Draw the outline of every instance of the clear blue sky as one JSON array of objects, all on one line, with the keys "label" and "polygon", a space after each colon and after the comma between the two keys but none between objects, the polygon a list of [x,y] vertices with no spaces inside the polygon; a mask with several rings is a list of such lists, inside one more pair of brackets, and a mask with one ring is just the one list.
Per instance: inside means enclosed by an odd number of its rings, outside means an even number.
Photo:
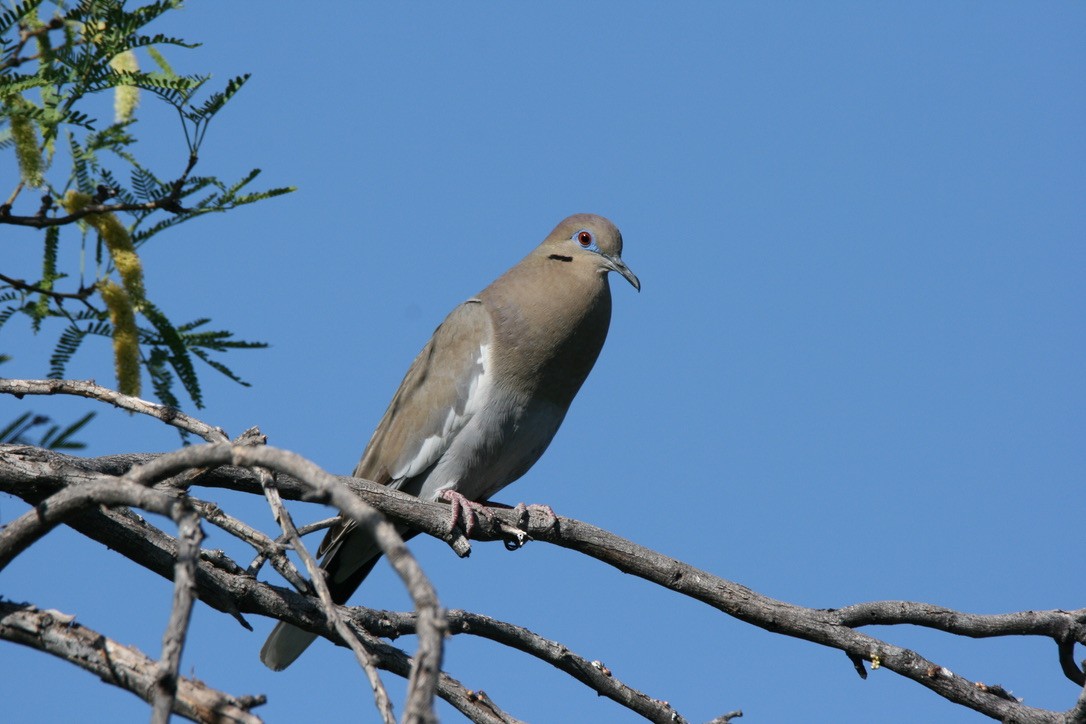
[{"label": "clear blue sky", "polygon": [[[298,185],[292,196],[188,225],[145,250],[149,294],[179,320],[201,316],[274,347],[226,358],[254,387],[245,389],[205,376],[209,406],[199,416],[236,434],[251,425],[332,471],[349,473],[411,359],[446,313],[522,257],[566,214],[584,211],[610,216],[625,233],[625,259],[643,281],[643,293],[614,283],[614,319],[604,352],[547,455],[499,500],[540,502],[788,602],[821,608],[880,599],[911,599],[984,613],[1086,606],[1081,564],[1086,426],[1086,134],[1086,6],[1081,3],[763,3],[331,4],[194,2],[155,28],[205,45],[168,56],[178,70],[255,77],[211,128],[199,170],[231,179],[258,165],[266,185]],[[860,681],[843,653],[764,632],[575,554],[536,543],[514,554],[481,544],[465,562],[432,540],[413,543],[446,605],[491,614],[560,641],[697,722],[740,707],[751,722],[975,722],[981,718],[886,670]],[[66,531],[57,531],[0,575],[3,596],[78,614],[82,622],[158,656],[171,585]],[[200,606],[182,669],[234,694],[266,692],[268,721],[375,718],[367,687],[348,651],[319,643],[288,672],[271,674],[256,659],[270,622],[254,619],[256,634]],[[447,671],[529,722],[636,720],[540,662],[462,635],[448,642]],[[1051,642],[975,641],[902,627],[875,631],[971,679],[1003,685],[1032,705],[1066,710],[1078,692],[1061,674]],[[36,652],[0,646],[0,688],[9,720],[142,721],[148,712],[136,699]],[[93,454],[174,449],[177,437],[156,422],[98,408],[101,416],[87,435]],[[168,109],[148,97],[139,133],[161,176],[177,173],[184,151]],[[5,376],[42,376],[48,349],[9,325],[2,346],[18,353]],[[380,608],[405,606],[399,586],[384,566],[353,600]],[[33,234],[7,228],[4,263],[33,274]],[[0,399],[0,422],[30,407],[70,417],[91,405]],[[110,379],[105,347],[77,356],[72,375]],[[230,496],[227,509],[274,529],[261,505]],[[3,499],[0,522],[21,513],[19,501]],[[231,546],[228,537],[209,528],[208,546]]]}]

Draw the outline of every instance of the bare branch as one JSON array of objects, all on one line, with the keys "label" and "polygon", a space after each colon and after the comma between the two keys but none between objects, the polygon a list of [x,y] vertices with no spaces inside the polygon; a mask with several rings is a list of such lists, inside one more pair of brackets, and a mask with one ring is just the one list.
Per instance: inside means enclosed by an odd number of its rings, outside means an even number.
[{"label": "bare branch", "polygon": [[210,443],[227,441],[228,437],[221,429],[212,427],[174,408],[154,403],[135,397],[123,394],[109,388],[101,386],[91,381],[47,379],[42,380],[0,379],[0,393],[8,393],[20,398],[25,395],[45,395],[66,394],[80,396],[109,403],[122,409],[151,416],[177,428],[196,435]]},{"label": "bare branch", "polygon": [[260,477],[263,490],[274,517],[281,527],[286,538],[303,561],[328,620],[351,649],[367,677],[373,690],[375,703],[383,721],[387,724],[396,724],[390,699],[372,658],[359,639],[346,624],[333,600],[323,573],[319,565],[302,541],[298,531],[276,488],[272,474],[263,468],[258,468],[257,472]]},{"label": "bare branch", "polygon": [[[774,600],[574,519],[559,518],[555,526],[545,525],[540,516],[526,525],[530,537],[583,552],[622,570],[706,603],[734,617],[766,629],[842,650],[863,670],[864,660],[908,677],[951,701],[1003,720],[1041,722],[1074,721],[1086,704],[1080,700],[1071,711],[1057,712],[1028,707],[1008,696],[1003,688],[976,683],[914,653],[853,629],[860,626],[909,623],[972,636],[1033,635],[1056,640],[1061,661],[1070,660],[1072,678],[1079,670],[1073,661],[1074,643],[1086,643],[1086,610],[1026,612],[988,616],[958,613],[941,607],[905,602],[877,602],[833,610],[809,609]],[[93,480],[100,470],[118,471],[138,460],[145,470],[159,466],[158,480],[173,471],[155,456],[127,456],[85,460],[20,446],[0,446],[0,486],[32,502],[45,498],[69,480]],[[274,616],[337,641],[341,639],[328,625],[323,611],[311,599],[282,588],[270,587],[204,563],[198,571],[202,599],[227,612],[250,611]],[[355,502],[361,498],[411,528],[445,537],[446,505],[425,502],[353,478],[321,478],[315,495],[312,484],[293,479],[296,470],[284,466],[286,473],[278,476],[277,487],[285,498],[322,500],[328,485]],[[260,494],[259,479],[250,471],[220,465],[198,479],[199,484]],[[479,526],[472,537],[482,540],[502,538],[501,525],[524,525],[514,510],[492,509],[495,526]],[[265,465],[265,460],[243,459],[240,453],[229,458],[234,463]],[[217,451],[215,460],[197,459],[202,466],[228,459]],[[163,566],[156,559],[150,564],[134,559],[161,573]],[[131,553],[113,543],[107,543],[131,557]],[[199,450],[218,450],[221,446],[204,446]],[[339,507],[339,495],[329,502]]]},{"label": "bare branch", "polygon": [[[42,611],[31,605],[0,601],[0,638],[49,653],[93,673],[105,682],[128,691],[151,702],[157,674],[155,662],[137,649],[120,644],[73,621],[76,617],[55,611]],[[172,704],[173,712],[196,722],[216,722],[229,721],[247,724],[257,724],[262,720],[249,710],[266,702],[265,696],[235,697],[213,689],[195,679],[180,677],[177,682],[176,697]]]},{"label": "bare branch", "polygon": [[134,506],[172,517],[176,506],[181,504],[177,498],[127,481],[109,478],[66,488],[47,499],[0,530],[0,570],[6,567],[16,556],[59,524],[89,507],[101,505],[117,505]]},{"label": "bare branch", "polygon": [[1028,611],[1005,614],[978,615],[960,612],[940,606],[902,601],[880,601],[857,604],[832,611],[841,624],[853,628],[869,625],[887,625],[910,624],[974,638],[1026,635],[1051,637],[1059,646],[1061,664],[1066,676],[1079,686],[1086,686],[1086,676],[1073,659],[1073,646],[1077,642],[1086,644],[1086,608],[1075,611]]},{"label": "bare branch", "polygon": [[[445,611],[450,635],[466,634],[488,639],[526,653],[557,668],[594,690],[653,722],[680,724],[686,720],[666,702],[651,697],[623,683],[601,661],[592,661],[580,656],[559,642],[549,640],[523,627],[471,612],[457,609]],[[352,607],[352,620],[369,631],[379,631],[381,635],[390,637],[415,633],[416,621],[414,614],[385,611],[376,612],[362,607]]]},{"label": "bare branch", "polygon": [[[224,512],[217,504],[192,498],[191,502],[205,520],[253,547],[258,553],[260,560],[270,560],[274,569],[301,593],[311,592],[311,588],[292,562],[284,553],[283,546],[266,535]],[[247,573],[254,576],[256,572],[251,566]]]},{"label": "bare branch", "polygon": [[196,512],[189,506],[179,509],[175,519],[178,525],[178,553],[174,577],[174,592],[170,618],[163,636],[162,654],[156,668],[152,715],[152,724],[167,724],[177,693],[180,662],[195,599],[195,571],[203,535]]},{"label": "bare branch", "polygon": [[317,502],[331,503],[373,537],[405,584],[419,615],[419,645],[409,678],[408,697],[405,707],[405,719],[409,721],[429,721],[432,717],[432,702],[443,656],[444,616],[433,587],[393,526],[375,509],[363,502],[340,484],[338,479],[307,460],[290,452],[263,447],[233,448],[233,465],[268,467],[306,481],[315,488],[305,496]]},{"label": "bare branch", "polygon": [[95,285],[81,287],[78,292],[59,292],[30,283],[25,280],[9,277],[0,273],[0,280],[12,288],[20,291],[36,293],[45,295],[62,305],[65,300],[75,300],[80,302],[92,311],[99,311],[86,300],[98,290]]}]

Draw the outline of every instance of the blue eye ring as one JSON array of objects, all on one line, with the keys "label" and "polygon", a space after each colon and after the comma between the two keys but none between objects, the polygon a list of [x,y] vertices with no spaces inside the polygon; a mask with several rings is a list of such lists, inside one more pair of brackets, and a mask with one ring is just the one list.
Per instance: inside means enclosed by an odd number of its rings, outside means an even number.
[{"label": "blue eye ring", "polygon": [[574,237],[580,246],[586,249],[590,248],[594,245],[595,241],[594,235],[586,229],[582,229],[575,234]]}]

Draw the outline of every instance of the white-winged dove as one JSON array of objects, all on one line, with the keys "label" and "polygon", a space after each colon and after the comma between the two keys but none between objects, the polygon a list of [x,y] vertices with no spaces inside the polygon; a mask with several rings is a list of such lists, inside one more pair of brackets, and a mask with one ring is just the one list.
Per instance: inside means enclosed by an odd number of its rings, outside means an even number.
[{"label": "white-winged dove", "polygon": [[[615,271],[640,290],[640,281],[621,259],[622,236],[609,219],[580,213],[563,220],[535,250],[482,291],[453,310],[413,362],[365,450],[353,476],[387,485],[427,500],[483,501],[520,477],[539,459],[556,433],[572,401],[598,357],[607,334],[611,312],[608,272]],[[346,520],[329,531],[318,550],[334,602],[343,604],[369,573],[381,554],[375,542]],[[261,661],[274,670],[283,670],[301,654],[317,635],[280,622],[262,647]]]}]

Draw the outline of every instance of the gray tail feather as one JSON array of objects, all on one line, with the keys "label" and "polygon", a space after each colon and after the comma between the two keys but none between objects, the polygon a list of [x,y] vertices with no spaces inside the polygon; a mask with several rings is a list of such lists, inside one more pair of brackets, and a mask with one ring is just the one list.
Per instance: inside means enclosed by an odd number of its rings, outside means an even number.
[{"label": "gray tail feather", "polygon": [[264,644],[260,653],[260,659],[266,666],[275,671],[280,671],[286,668],[298,658],[318,636],[315,634],[286,623],[280,622],[274,629]]},{"label": "gray tail feather", "polygon": [[[322,564],[327,573],[326,580],[333,602],[342,605],[370,573],[380,558],[380,551],[376,543],[360,531],[356,532],[327,554]],[[281,671],[294,662],[319,635],[280,621],[272,631],[260,652],[260,660],[272,670]],[[414,536],[414,532],[401,533],[406,540]]]}]

